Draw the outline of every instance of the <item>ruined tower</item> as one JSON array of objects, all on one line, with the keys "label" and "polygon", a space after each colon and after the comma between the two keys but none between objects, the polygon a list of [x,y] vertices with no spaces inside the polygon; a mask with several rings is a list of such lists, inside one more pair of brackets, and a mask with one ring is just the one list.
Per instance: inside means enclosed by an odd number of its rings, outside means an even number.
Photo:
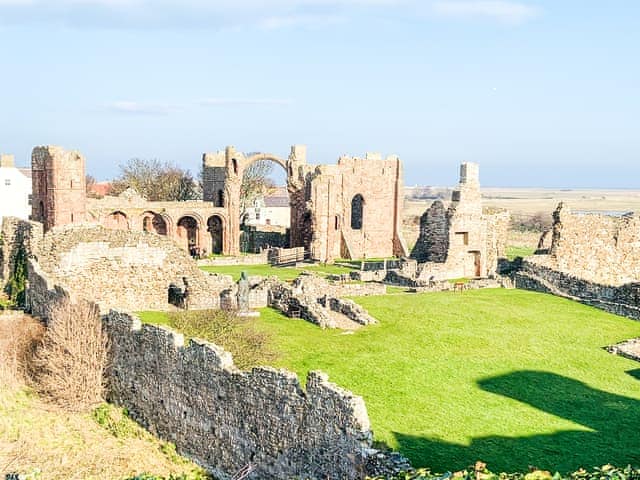
[{"label": "ruined tower", "polygon": [[69,152],[60,147],[54,146],[42,146],[34,148],[32,155],[32,182],[33,188],[32,219],[43,223],[45,232],[55,226],[76,223],[83,223],[86,219],[87,208],[86,203],[85,158],[78,152],[74,151]]}]

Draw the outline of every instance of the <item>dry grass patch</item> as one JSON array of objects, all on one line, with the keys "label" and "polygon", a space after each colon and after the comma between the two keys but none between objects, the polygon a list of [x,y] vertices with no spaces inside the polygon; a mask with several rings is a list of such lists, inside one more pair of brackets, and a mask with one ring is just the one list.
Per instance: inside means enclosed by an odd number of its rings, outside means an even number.
[{"label": "dry grass patch", "polygon": [[99,404],[103,399],[105,379],[104,374],[108,358],[108,339],[102,328],[102,324],[97,307],[87,302],[74,304],[64,301],[53,310],[41,344],[37,349],[31,364],[33,387],[41,396],[60,408],[72,411],[85,411]]},{"label": "dry grass patch", "polygon": [[22,386],[29,370],[30,361],[36,348],[40,344],[44,331],[42,324],[32,318],[17,312],[0,314],[0,385],[4,391],[14,391]]},{"label": "dry grass patch", "polygon": [[0,393],[0,478],[7,472],[31,473],[40,470],[39,480],[100,479],[109,480],[122,479],[148,472],[161,476],[184,475],[191,480],[205,478],[204,472],[194,464],[176,455],[172,445],[158,440],[124,416],[121,410],[107,405],[99,407],[100,415],[109,417],[110,421],[99,424],[95,413],[72,413],[50,408],[34,395],[24,391],[8,393],[2,389]]}]

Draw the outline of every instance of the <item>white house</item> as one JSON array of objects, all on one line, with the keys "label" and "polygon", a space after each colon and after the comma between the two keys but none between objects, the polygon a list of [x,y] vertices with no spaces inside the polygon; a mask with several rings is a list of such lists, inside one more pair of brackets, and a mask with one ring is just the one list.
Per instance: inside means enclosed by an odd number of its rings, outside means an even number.
[{"label": "white house", "polygon": [[270,195],[256,199],[253,206],[246,209],[246,217],[245,224],[253,226],[269,225],[290,228],[290,208],[289,199],[286,187],[278,187]]},{"label": "white house", "polygon": [[31,213],[31,200],[32,188],[31,169],[16,168],[13,155],[8,155],[0,154],[0,222],[2,222],[2,218],[10,216],[21,218],[27,220]]}]

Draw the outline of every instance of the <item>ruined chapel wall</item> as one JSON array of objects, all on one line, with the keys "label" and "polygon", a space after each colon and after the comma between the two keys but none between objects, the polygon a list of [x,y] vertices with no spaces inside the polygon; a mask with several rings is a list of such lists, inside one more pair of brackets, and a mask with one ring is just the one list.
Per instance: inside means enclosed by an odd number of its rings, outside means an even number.
[{"label": "ruined chapel wall", "polygon": [[[403,199],[400,160],[395,157],[390,157],[384,160],[376,157],[368,156],[365,158],[341,157],[337,165],[324,165],[316,168],[316,172],[307,179],[313,225],[312,253],[314,258],[330,261],[336,258],[347,256],[351,258],[374,257],[388,257],[406,252],[400,231],[399,222]],[[361,195],[364,201],[362,212],[362,228],[352,228],[352,201],[357,195]]]},{"label": "ruined chapel wall", "polygon": [[113,348],[111,375],[108,388],[110,400],[127,408],[131,416],[157,435],[176,444],[178,450],[224,479],[248,464],[256,467],[255,478],[271,479],[292,478],[323,479],[329,477],[350,479],[363,478],[365,450],[371,446],[371,434],[365,405],[362,399],[330,383],[324,374],[311,372],[304,392],[295,374],[270,368],[257,368],[248,373],[235,369],[230,355],[218,346],[194,340],[185,347],[183,336],[163,328],[141,324],[138,319],[127,314],[112,311],[104,320]]},{"label": "ruined chapel wall", "polygon": [[190,291],[189,308],[217,308],[219,304],[219,293],[228,286],[226,280],[206,274],[198,269],[197,264],[169,239],[155,234],[106,229],[99,226],[63,227],[52,230],[43,239],[38,257],[40,267],[50,275],[52,281],[65,287],[72,295],[97,302],[103,312],[114,307],[137,310],[167,309],[168,305],[168,287],[172,283],[182,287],[183,278],[187,279]]},{"label": "ruined chapel wall", "polygon": [[421,217],[420,222],[420,234],[415,246],[410,256],[421,263],[428,262],[436,262],[443,263],[446,261],[449,244],[449,227],[448,223],[447,212],[442,201],[436,200],[425,212]]},{"label": "ruined chapel wall", "polygon": [[583,279],[607,285],[619,285],[640,280],[640,218],[635,215],[620,217],[590,214],[574,214],[565,206],[560,204],[554,215],[552,243],[550,252],[554,261],[556,269]]}]

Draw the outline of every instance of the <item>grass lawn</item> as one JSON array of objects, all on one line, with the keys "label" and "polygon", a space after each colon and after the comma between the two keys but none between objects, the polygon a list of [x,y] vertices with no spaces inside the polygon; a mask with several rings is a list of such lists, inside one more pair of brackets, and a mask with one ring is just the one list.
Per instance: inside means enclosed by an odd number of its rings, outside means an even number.
[{"label": "grass lawn", "polygon": [[274,333],[278,349],[282,352],[277,365],[289,368],[303,376],[311,369],[327,371],[332,381],[364,397],[376,439],[407,455],[416,466],[427,466],[437,471],[462,469],[480,458],[494,471],[525,471],[529,465],[564,472],[607,463],[640,465],[640,436],[636,430],[640,422],[640,366],[635,362],[608,354],[602,347],[640,334],[639,323],[556,297],[519,290],[484,290],[459,293],[431,293],[356,298],[381,323],[344,336],[341,331],[323,330],[302,320],[287,319],[271,309],[265,309],[259,322],[267,330]]},{"label": "grass lawn", "polygon": [[276,267],[269,265],[244,265],[222,266],[205,266],[199,267],[204,271],[221,274],[230,275],[237,281],[240,277],[242,271],[246,271],[248,275],[275,276],[285,281],[295,279],[303,270],[314,272],[324,276],[331,274],[339,274],[351,272],[351,268],[327,264],[327,265],[318,264],[316,265],[307,265],[302,268],[288,267]]},{"label": "grass lawn", "polygon": [[519,246],[511,245],[506,248],[506,252],[507,259],[511,261],[518,257],[525,257],[533,255],[535,253],[536,249],[532,247],[524,246]]}]

